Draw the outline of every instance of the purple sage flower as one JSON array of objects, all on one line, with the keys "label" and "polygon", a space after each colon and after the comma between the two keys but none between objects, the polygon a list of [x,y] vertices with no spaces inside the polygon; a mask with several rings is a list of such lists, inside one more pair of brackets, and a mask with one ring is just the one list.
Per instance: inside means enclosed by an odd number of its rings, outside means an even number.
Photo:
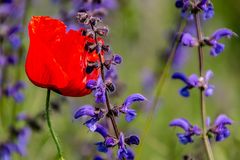
[{"label": "purple sage flower", "polygon": [[104,83],[103,82],[101,77],[99,77],[97,81],[93,80],[89,80],[87,84],[87,88],[92,90],[95,98],[95,102],[98,103],[105,103],[106,99],[105,95],[106,89],[106,87]]},{"label": "purple sage flower", "polygon": [[185,144],[192,143],[193,141],[192,136],[197,135],[195,136],[199,136],[201,134],[201,130],[198,126],[194,125],[194,126],[189,123],[189,121],[183,118],[177,118],[179,119],[174,119],[174,120],[170,122],[169,126],[174,127],[178,127],[182,128],[185,132],[186,133],[177,133],[177,136],[179,140],[179,142],[185,145]]},{"label": "purple sage flower", "polygon": [[16,142],[17,148],[17,152],[22,156],[26,156],[27,154],[27,146],[29,141],[30,135],[31,137],[31,132],[30,128],[26,127],[25,127],[21,129],[18,134],[17,139],[17,144]]},{"label": "purple sage flower", "polygon": [[25,88],[26,86],[26,84],[24,82],[20,81],[19,80],[16,84],[7,86],[6,90],[5,88],[4,90],[4,94],[8,97],[13,97],[15,101],[15,102],[19,103],[23,101],[24,99],[24,95],[21,90]]},{"label": "purple sage flower", "polygon": [[212,47],[210,53],[212,56],[216,56],[220,54],[224,50],[225,46],[224,44],[218,42],[220,39],[225,37],[230,38],[233,36],[237,36],[235,35],[237,34],[232,31],[228,29],[224,28],[216,30],[212,35],[211,35],[209,39],[207,39],[207,44],[208,44]]},{"label": "purple sage flower", "polygon": [[205,96],[208,96],[206,97],[213,95],[214,89],[215,88],[214,85],[209,84],[208,82],[213,76],[213,72],[210,70],[208,70],[205,75],[205,77],[199,77],[195,74],[193,74],[188,77],[185,74],[177,72],[172,75],[173,80],[174,79],[178,79],[182,81],[186,84],[183,88],[180,89],[179,93],[184,97],[189,97],[190,95],[190,94],[189,90],[193,88],[203,88],[204,90]]},{"label": "purple sage flower", "polygon": [[203,16],[203,19],[206,20],[212,18],[214,15],[214,9],[212,3],[211,4],[210,0],[200,0],[196,5],[189,0],[176,0],[175,5],[177,8],[181,9],[181,13],[182,17],[188,19],[188,20],[192,20],[193,18],[193,11],[196,11],[196,8],[201,10],[198,11],[201,11]]},{"label": "purple sage flower", "polygon": [[10,160],[13,158],[11,158],[13,153],[16,151],[16,145],[12,143],[3,143],[5,144],[0,144],[0,159],[3,160]]},{"label": "purple sage flower", "polygon": [[[226,125],[231,125],[233,122],[230,118],[223,114],[222,114],[218,116],[215,121],[213,125],[209,128],[208,133],[212,133],[215,137],[215,139],[217,142],[222,141],[224,140],[230,136],[230,132],[228,128],[227,129]],[[209,124],[208,125],[209,127]]]},{"label": "purple sage flower", "polygon": [[133,160],[134,158],[134,154],[132,150],[126,147],[125,140],[123,133],[120,133],[119,141],[118,146],[119,146],[118,153],[118,159],[121,160],[125,160],[123,159],[129,160]]},{"label": "purple sage flower", "polygon": [[127,97],[122,105],[119,110],[122,113],[126,114],[125,118],[127,122],[129,122],[133,120],[133,118],[134,120],[137,114],[135,110],[130,108],[131,105],[135,102],[141,102],[147,100],[143,95],[136,93],[137,94],[133,94]]},{"label": "purple sage flower", "polygon": [[198,40],[189,33],[183,33],[181,40],[181,42],[184,46],[193,47],[200,45],[199,44]]},{"label": "purple sage flower", "polygon": [[90,131],[94,132],[97,128],[97,123],[100,119],[104,117],[104,113],[103,110],[94,108],[93,106],[89,105],[85,105],[76,110],[75,115],[74,113],[74,118],[77,119],[81,118],[81,117],[85,116],[92,117],[83,124],[86,125],[90,130]]}]

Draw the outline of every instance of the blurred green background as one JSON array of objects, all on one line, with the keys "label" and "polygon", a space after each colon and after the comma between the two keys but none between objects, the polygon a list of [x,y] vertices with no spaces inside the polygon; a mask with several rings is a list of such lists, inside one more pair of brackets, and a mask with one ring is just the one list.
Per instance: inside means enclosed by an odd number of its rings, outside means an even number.
[{"label": "blurred green background", "polygon": [[[175,0],[120,0],[118,9],[110,12],[104,22],[110,27],[110,33],[108,41],[114,51],[122,55],[123,59],[123,63],[118,68],[120,80],[124,85],[124,90],[121,95],[112,99],[112,104],[120,104],[124,101],[125,97],[132,93],[140,93],[144,94],[142,83],[143,74],[146,69],[157,74],[161,73],[164,65],[163,61],[159,61],[159,55],[164,54],[164,50],[170,47],[171,42],[168,40],[169,32],[176,29],[179,17],[179,12],[174,5]],[[176,134],[179,130],[168,127],[169,122],[175,118],[183,117],[188,119],[194,124],[201,125],[200,116],[199,96],[198,91],[192,89],[190,98],[182,98],[178,93],[179,88],[182,87],[182,82],[174,81],[167,77],[161,96],[160,104],[154,112],[148,134],[144,136],[141,149],[134,147],[137,159],[146,160],[174,160],[183,159],[183,155],[190,155],[190,157],[197,157],[204,154],[204,150],[199,137],[195,137],[195,143],[185,145],[179,144]],[[240,155],[239,149],[240,145],[240,104],[239,97],[240,81],[239,67],[240,52],[239,38],[234,38],[230,40],[222,40],[226,45],[224,52],[217,57],[213,57],[209,56],[209,47],[205,51],[205,70],[212,69],[215,75],[211,83],[217,86],[213,97],[206,98],[207,112],[213,121],[220,113],[224,113],[234,120],[234,124],[230,126],[231,136],[223,142],[217,143],[212,143],[214,154],[216,160],[235,160],[239,159]],[[74,121],[72,117],[74,109],[79,106],[92,103],[93,99],[91,95],[86,97],[74,98],[67,98],[68,100],[62,107],[61,113],[52,115],[53,126],[56,131],[61,142],[66,160],[71,160],[92,159],[96,151],[94,143],[103,139],[98,134],[90,133],[86,127],[82,125],[82,121]],[[240,1],[229,0],[229,1],[218,0],[214,2],[215,14],[214,18],[204,23],[203,28],[204,35],[209,35],[219,28],[228,27],[240,35]],[[13,159],[44,160],[53,160],[56,156],[56,149],[45,124],[44,130],[39,133],[33,133],[30,143],[27,157],[20,158],[16,155]],[[21,105],[17,106],[19,111],[21,110],[33,115],[44,109],[46,90],[37,87],[30,83],[25,74],[21,77],[28,83],[28,87],[25,91],[26,99]],[[149,112],[142,108],[149,106],[150,101],[143,106],[136,105],[132,108],[138,109],[138,115],[136,119],[129,124],[125,122],[123,118],[119,118],[119,129],[128,133],[136,133],[141,136],[146,127],[146,122]],[[42,15],[57,16],[60,9],[58,5],[53,5],[47,0],[43,0],[32,3],[28,14],[27,22],[34,15]],[[198,71],[198,62],[196,49],[189,52],[189,58],[187,62],[181,70],[189,75]],[[26,32],[24,38],[24,44],[27,50],[29,42],[27,32],[27,26],[25,26]],[[55,93],[52,94],[53,99],[60,96]],[[21,66],[24,73],[24,61]],[[146,95],[151,101],[151,94]]]}]

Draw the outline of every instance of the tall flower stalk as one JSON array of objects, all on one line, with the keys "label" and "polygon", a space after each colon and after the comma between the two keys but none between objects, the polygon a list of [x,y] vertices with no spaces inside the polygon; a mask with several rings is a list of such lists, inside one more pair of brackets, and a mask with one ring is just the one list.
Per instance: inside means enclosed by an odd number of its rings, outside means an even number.
[{"label": "tall flower stalk", "polygon": [[[201,111],[202,127],[203,131],[202,136],[205,147],[207,154],[209,160],[214,160],[214,158],[210,143],[209,144],[209,140],[207,136],[206,119],[207,119],[206,110],[205,100],[204,89],[205,88],[201,87],[199,88],[200,92],[200,107]],[[204,61],[203,45],[202,47],[201,43],[198,47],[198,51],[199,65],[199,71],[200,77],[203,77]],[[195,13],[194,14],[194,19],[196,27],[197,33],[197,37],[200,44],[203,38],[201,28],[200,17],[198,12],[197,12]]]},{"label": "tall flower stalk", "polygon": [[169,123],[171,127],[178,127],[182,128],[186,132],[177,134],[180,143],[184,144],[193,143],[193,136],[197,136],[201,135],[202,137],[207,156],[209,160],[214,160],[214,158],[210,142],[210,140],[214,135],[216,142],[221,141],[230,136],[230,132],[226,126],[232,124],[232,120],[225,115],[219,115],[215,122],[213,126],[210,126],[210,122],[207,119],[207,115],[205,101],[205,97],[213,96],[215,86],[208,83],[213,76],[213,72],[210,70],[206,71],[206,73],[204,76],[204,59],[203,46],[211,46],[210,55],[215,57],[219,55],[224,49],[224,44],[218,42],[223,37],[229,38],[236,34],[230,30],[225,28],[219,29],[213,33],[210,37],[204,37],[201,28],[201,19],[205,20],[209,19],[213,17],[214,13],[213,5],[210,0],[186,0],[176,0],[176,7],[181,9],[182,16],[190,20],[194,20],[197,34],[197,39],[189,33],[182,33],[181,42],[184,46],[193,47],[197,47],[198,52],[199,70],[199,77],[197,74],[193,74],[188,77],[185,74],[176,72],[172,76],[173,79],[178,79],[184,82],[185,86],[180,89],[179,93],[184,97],[190,97],[190,90],[194,88],[198,88],[200,92],[200,104],[202,129],[195,125],[194,126],[184,118],[175,119]]},{"label": "tall flower stalk", "polygon": [[[115,105],[113,106],[109,98],[109,94],[113,93],[116,89],[114,82],[114,77],[110,78],[108,73],[114,65],[120,64],[122,60],[121,56],[112,52],[109,45],[104,44],[102,37],[106,37],[108,33],[108,29],[99,18],[88,12],[78,12],[78,21],[86,25],[86,28],[82,30],[82,35],[90,37],[95,41],[90,41],[86,43],[85,50],[89,51],[89,54],[96,53],[98,54],[99,62],[95,61],[88,61],[88,65],[86,71],[88,75],[92,72],[93,68],[99,68],[101,73],[98,80],[89,80],[86,86],[93,91],[93,94],[95,98],[95,103],[102,104],[100,107],[95,107],[91,105],[85,105],[76,110],[74,117],[76,119],[86,116],[91,117],[84,124],[88,127],[90,131],[99,133],[104,139],[104,141],[95,143],[98,151],[108,153],[114,147],[118,147],[117,155],[118,159],[123,160],[123,159],[130,160],[134,159],[134,154],[128,145],[139,145],[140,141],[139,137],[135,135],[132,135],[128,137],[125,137],[124,133],[119,130],[116,120],[121,114],[125,115],[125,118],[127,122],[134,120],[137,114],[135,110],[129,107],[135,102],[139,102],[147,100],[145,97],[138,93],[128,96],[122,104],[123,105]],[[111,134],[111,126],[104,126],[101,121],[105,119],[110,119],[111,124],[114,131],[114,135]]]}]

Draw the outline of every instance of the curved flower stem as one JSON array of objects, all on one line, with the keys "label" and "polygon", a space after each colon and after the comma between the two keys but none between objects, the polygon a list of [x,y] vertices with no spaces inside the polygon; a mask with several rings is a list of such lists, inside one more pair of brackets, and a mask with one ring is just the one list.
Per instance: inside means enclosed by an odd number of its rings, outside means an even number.
[{"label": "curved flower stem", "polygon": [[[208,138],[206,134],[207,134],[206,121],[206,108],[205,103],[204,88],[200,88],[200,100],[201,114],[202,124],[203,132],[202,136],[204,144],[207,154],[209,160],[214,160],[214,158],[210,143],[209,142]],[[197,32],[197,37],[199,42],[201,42],[202,38],[201,26],[199,14],[198,12],[194,14],[194,18]],[[203,77],[203,56],[204,58],[203,51],[203,46],[201,44],[198,46],[199,64],[199,72],[201,77]]]},{"label": "curved flower stem", "polygon": [[159,99],[162,92],[163,87],[168,76],[170,71],[171,65],[173,61],[177,47],[178,47],[180,38],[183,31],[186,25],[186,21],[182,19],[181,19],[179,27],[177,33],[176,37],[174,39],[171,49],[170,54],[168,58],[165,66],[162,73],[159,78],[154,94],[154,98],[151,106],[151,110],[147,117],[146,123],[141,137],[142,141],[142,144],[141,142],[138,150],[136,155],[140,157],[135,159],[139,159],[141,156],[143,146],[145,138],[146,137],[147,137],[149,130],[150,130],[152,121],[154,116],[155,110],[158,104]]},{"label": "curved flower stem", "polygon": [[[118,140],[119,137],[119,132],[115,118],[112,112],[112,111],[109,98],[108,93],[106,90],[105,94],[106,102],[106,106],[108,113],[108,115],[111,121],[114,131],[115,135]],[[101,77],[103,81],[104,84],[105,82],[105,77],[104,66],[101,54],[99,52],[98,54],[100,63]],[[91,28],[94,32],[94,39],[97,47],[99,45],[97,39],[97,35],[94,29],[94,27],[91,23]]]},{"label": "curved flower stem", "polygon": [[50,110],[49,110],[50,94],[51,90],[49,89],[47,90],[46,105],[46,111],[45,109],[46,113],[46,118],[49,129],[49,130],[54,141],[58,152],[59,160],[64,160],[61,149],[60,144],[56,135],[52,127],[50,117],[50,113],[49,115]]}]

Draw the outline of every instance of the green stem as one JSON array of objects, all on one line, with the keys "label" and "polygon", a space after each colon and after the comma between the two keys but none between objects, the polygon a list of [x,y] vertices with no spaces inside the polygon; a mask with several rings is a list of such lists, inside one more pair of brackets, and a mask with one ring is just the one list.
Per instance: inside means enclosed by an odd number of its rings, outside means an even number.
[{"label": "green stem", "polygon": [[169,74],[171,67],[171,65],[173,61],[177,47],[178,47],[180,38],[183,31],[186,25],[186,21],[184,21],[181,19],[176,38],[174,40],[173,44],[171,48],[170,54],[167,61],[162,73],[159,78],[154,95],[153,103],[152,103],[150,112],[147,117],[146,123],[141,137],[142,142],[138,148],[137,153],[136,155],[139,156],[135,159],[139,159],[141,157],[144,141],[145,143],[145,138],[146,138],[151,127],[152,121],[154,116],[155,110],[158,104],[159,99],[162,92],[163,87],[167,78],[168,76],[169,78]]},{"label": "green stem", "polygon": [[50,94],[51,90],[49,89],[47,90],[46,105],[46,116],[47,122],[49,129],[49,130],[54,141],[58,152],[59,158],[59,160],[64,160],[61,149],[59,141],[52,127],[50,117],[49,111],[50,112],[49,108],[50,104],[49,106],[50,98]]},{"label": "green stem", "polygon": [[[209,142],[209,140],[207,136],[206,119],[206,108],[205,103],[204,88],[200,88],[200,105],[201,111],[202,127],[203,131],[202,136],[204,144],[207,154],[209,160],[214,160],[214,158],[211,146]],[[194,18],[197,32],[197,37],[199,42],[201,42],[202,38],[201,26],[199,14],[198,12],[194,14]],[[203,58],[204,57],[203,50],[203,46],[201,44],[198,46],[199,64],[199,68],[200,76],[203,77]]]}]

